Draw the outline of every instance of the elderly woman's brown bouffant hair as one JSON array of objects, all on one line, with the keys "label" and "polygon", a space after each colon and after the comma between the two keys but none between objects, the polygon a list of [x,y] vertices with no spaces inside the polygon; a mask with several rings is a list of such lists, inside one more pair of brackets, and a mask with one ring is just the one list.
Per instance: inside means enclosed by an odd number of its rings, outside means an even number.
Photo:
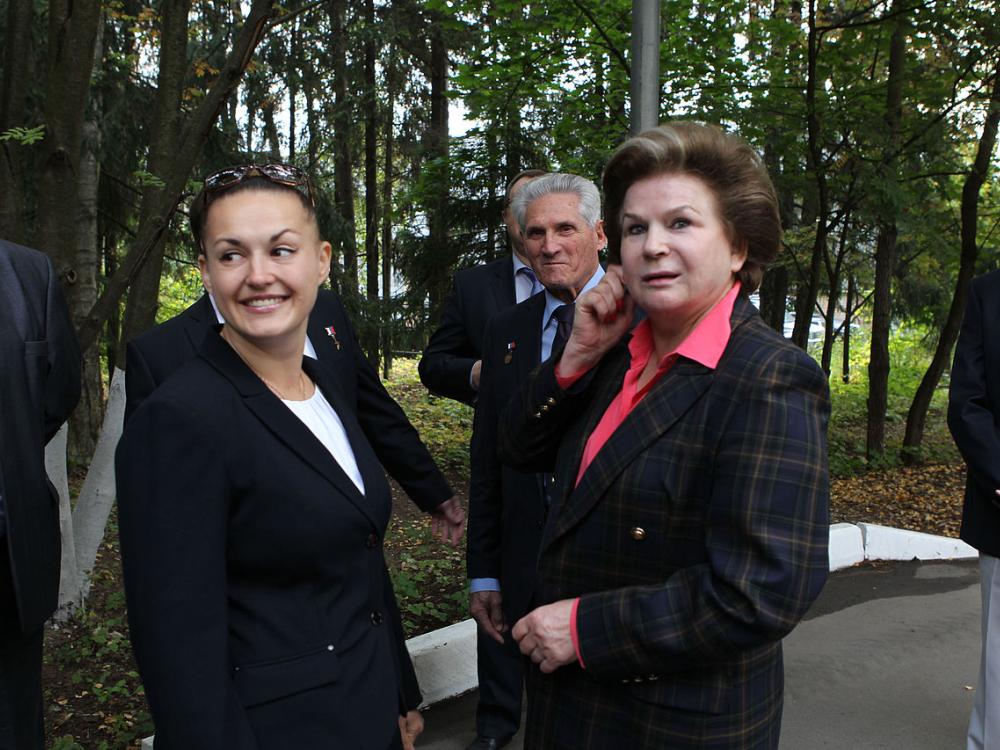
[{"label": "elderly woman's brown bouffant hair", "polygon": [[609,255],[613,262],[620,262],[622,208],[626,192],[632,184],[645,178],[665,174],[686,174],[698,177],[710,188],[717,201],[722,221],[733,244],[747,249],[746,261],[737,275],[741,283],[741,293],[748,295],[759,287],[765,266],[777,256],[781,241],[781,227],[775,190],[760,157],[745,141],[714,126],[691,122],[672,122],[644,132],[623,143],[610,157],[602,176],[605,204],[605,217]]}]

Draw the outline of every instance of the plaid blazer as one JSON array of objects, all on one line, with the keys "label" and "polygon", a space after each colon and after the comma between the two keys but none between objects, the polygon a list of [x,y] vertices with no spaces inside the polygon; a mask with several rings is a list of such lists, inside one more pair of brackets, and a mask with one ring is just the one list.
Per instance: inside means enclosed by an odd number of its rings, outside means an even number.
[{"label": "plaid blazer", "polygon": [[530,669],[526,748],[777,748],[783,684],[780,639],[796,625],[821,590],[827,575],[829,485],[826,442],[829,402],[826,377],[812,359],[766,326],[750,303],[741,296],[733,308],[731,338],[715,371],[682,358],[647,394],[605,444],[574,488],[574,483],[586,440],[621,387],[630,359],[624,342],[607,354],[601,364],[566,392],[558,387],[552,362],[542,365],[512,401],[501,423],[499,442],[503,459],[527,471],[555,470],[555,493],[542,540],[534,605],[580,597],[577,623],[584,669],[574,663],[547,676]]}]

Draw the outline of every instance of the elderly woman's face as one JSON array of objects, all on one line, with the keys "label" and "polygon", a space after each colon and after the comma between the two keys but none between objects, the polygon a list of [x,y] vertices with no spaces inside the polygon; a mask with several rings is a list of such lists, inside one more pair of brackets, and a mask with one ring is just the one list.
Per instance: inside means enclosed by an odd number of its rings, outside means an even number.
[{"label": "elderly woman's face", "polygon": [[746,257],[745,251],[734,247],[726,233],[713,192],[701,179],[687,174],[662,174],[637,181],[629,187],[623,202],[621,256],[624,279],[629,292],[650,317],[652,323],[679,330],[695,323],[728,292]]},{"label": "elderly woman's face", "polygon": [[293,192],[269,191],[244,191],[221,197],[211,204],[206,217],[202,252],[199,261],[205,286],[212,294],[230,332],[261,347],[292,340],[304,335],[319,286],[329,274],[331,247],[320,240],[316,223]]}]

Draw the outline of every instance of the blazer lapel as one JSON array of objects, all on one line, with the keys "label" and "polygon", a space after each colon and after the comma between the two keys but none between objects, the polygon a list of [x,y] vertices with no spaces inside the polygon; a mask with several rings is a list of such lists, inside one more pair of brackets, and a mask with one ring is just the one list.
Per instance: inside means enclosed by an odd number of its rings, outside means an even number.
[{"label": "blazer lapel", "polygon": [[208,331],[218,324],[218,320],[208,294],[204,293],[199,299],[182,313],[185,324],[184,330],[192,346],[192,350],[196,352],[201,349]]},{"label": "blazer lapel", "polygon": [[[245,404],[267,430],[310,466],[325,478],[377,527],[383,522],[375,514],[373,504],[365,498],[326,448],[309,429],[250,369],[221,337],[212,333],[206,338],[200,354],[236,387]],[[304,368],[330,402],[343,423],[367,488],[371,474],[370,459],[366,456],[367,442],[357,437],[361,430],[356,425],[353,413],[341,402],[336,378],[309,358],[304,358]]]},{"label": "blazer lapel", "polygon": [[337,330],[338,321],[331,319],[331,315],[325,315],[319,311],[320,301],[318,298],[317,303],[308,319],[307,334],[320,361],[331,361],[342,347],[340,338],[346,334],[342,331]]},{"label": "blazer lapel", "polygon": [[497,264],[496,273],[496,282],[490,286],[495,298],[496,305],[495,310],[501,310],[516,304],[516,291],[514,282],[513,259],[507,257],[506,262]]},{"label": "blazer lapel", "polygon": [[604,379],[593,403],[602,405],[592,409],[581,432],[575,433],[572,460],[563,462],[563,472],[558,479],[562,500],[543,546],[547,546],[582,520],[629,464],[651,444],[671,429],[677,422],[706,393],[714,378],[713,371],[699,363],[682,359],[653,387],[610,437],[587,468],[578,485],[572,488],[586,442],[611,402],[621,389],[630,359],[625,348]]}]

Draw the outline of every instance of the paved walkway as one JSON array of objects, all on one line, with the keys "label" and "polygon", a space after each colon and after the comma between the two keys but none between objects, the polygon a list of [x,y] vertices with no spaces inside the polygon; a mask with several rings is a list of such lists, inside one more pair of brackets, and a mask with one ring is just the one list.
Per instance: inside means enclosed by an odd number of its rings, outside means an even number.
[{"label": "paved walkway", "polygon": [[[977,560],[957,562],[870,564],[833,573],[806,620],[785,640],[786,687],[781,750],[855,749],[860,750],[943,750],[964,748],[964,737],[978,668],[980,607]],[[475,693],[435,706],[425,712],[426,730],[417,745],[422,750],[463,750],[474,737]],[[507,747],[522,750],[520,735]]]}]

